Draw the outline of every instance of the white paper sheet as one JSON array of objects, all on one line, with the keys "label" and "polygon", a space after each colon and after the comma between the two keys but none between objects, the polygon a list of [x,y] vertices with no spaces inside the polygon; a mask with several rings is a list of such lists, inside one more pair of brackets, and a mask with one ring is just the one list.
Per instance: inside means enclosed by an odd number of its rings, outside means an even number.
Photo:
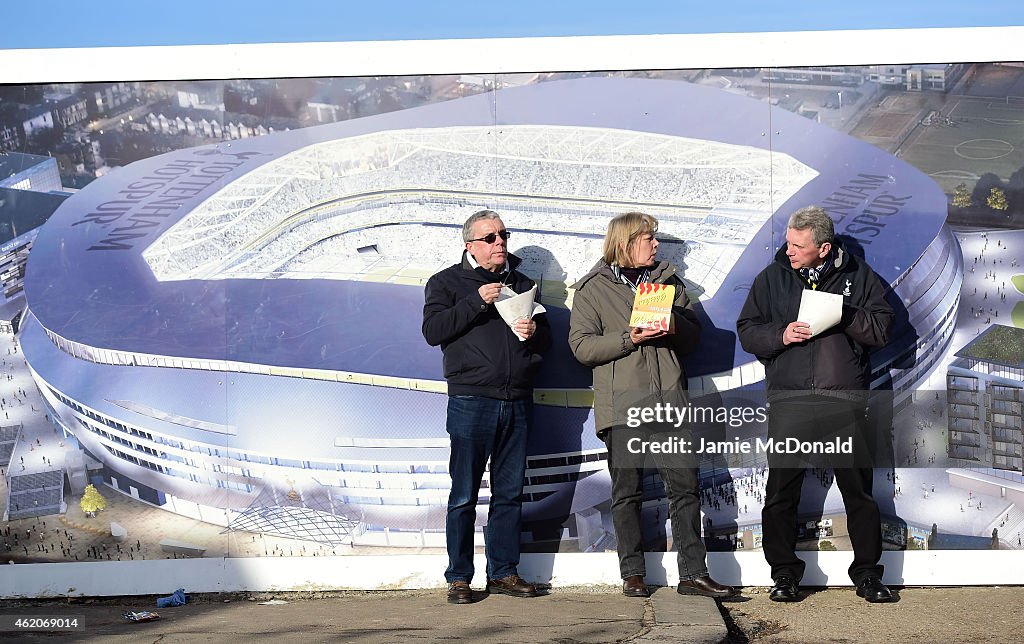
[{"label": "white paper sheet", "polygon": [[843,296],[839,294],[828,293],[809,289],[804,289],[802,293],[801,301],[797,320],[810,325],[812,337],[834,326],[840,322],[842,315]]},{"label": "white paper sheet", "polygon": [[[514,326],[515,322],[523,318],[531,319],[536,315],[547,310],[540,304],[535,302],[537,288],[535,284],[531,289],[521,294],[517,294],[509,287],[503,287],[495,304],[497,310],[510,329]],[[517,333],[512,329],[521,342],[527,339]]]}]

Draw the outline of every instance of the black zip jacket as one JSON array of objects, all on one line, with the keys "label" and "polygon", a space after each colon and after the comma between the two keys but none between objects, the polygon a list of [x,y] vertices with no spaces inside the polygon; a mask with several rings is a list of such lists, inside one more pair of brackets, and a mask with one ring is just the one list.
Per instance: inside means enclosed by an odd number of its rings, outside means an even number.
[{"label": "black zip jacket", "polygon": [[544,314],[535,315],[536,332],[528,341],[520,341],[500,316],[494,306],[485,304],[478,291],[483,284],[503,281],[517,293],[527,292],[535,283],[515,269],[522,261],[510,253],[508,260],[511,273],[506,276],[471,267],[464,252],[462,262],[440,271],[429,279],[426,285],[422,332],[429,346],[440,346],[443,354],[443,371],[448,384],[448,395],[472,395],[504,400],[514,400],[532,396],[533,379],[543,360],[542,355],[551,345],[550,327]]},{"label": "black zip jacket", "polygon": [[885,300],[886,288],[866,263],[849,254],[838,243],[834,243],[833,266],[816,290],[844,295],[842,320],[839,324],[802,343],[784,344],[782,338],[786,325],[797,320],[802,290],[811,288],[796,269],[791,268],[784,246],[778,251],[773,262],[755,278],[737,322],[738,338],[744,350],[756,356],[765,367],[769,399],[778,398],[781,391],[813,393],[858,398],[866,397],[870,384],[869,350],[887,344],[895,312]]}]

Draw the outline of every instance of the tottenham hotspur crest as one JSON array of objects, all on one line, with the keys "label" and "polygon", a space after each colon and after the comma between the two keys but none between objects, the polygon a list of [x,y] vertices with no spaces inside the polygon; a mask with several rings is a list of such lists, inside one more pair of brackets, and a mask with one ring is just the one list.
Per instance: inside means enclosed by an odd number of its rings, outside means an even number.
[{"label": "tottenham hotspur crest", "polygon": [[843,296],[851,296],[852,294],[850,289],[851,289],[852,284],[850,280],[846,278],[845,287],[842,293]]}]

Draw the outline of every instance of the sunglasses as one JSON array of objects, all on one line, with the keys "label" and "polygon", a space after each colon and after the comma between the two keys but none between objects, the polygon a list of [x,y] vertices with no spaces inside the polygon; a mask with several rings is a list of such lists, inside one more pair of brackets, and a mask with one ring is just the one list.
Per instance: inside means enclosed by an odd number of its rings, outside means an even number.
[{"label": "sunglasses", "polygon": [[482,241],[487,244],[491,244],[495,243],[498,237],[506,241],[510,238],[511,232],[507,230],[502,230],[497,233],[492,232],[485,236],[480,238],[468,240],[469,242]]}]

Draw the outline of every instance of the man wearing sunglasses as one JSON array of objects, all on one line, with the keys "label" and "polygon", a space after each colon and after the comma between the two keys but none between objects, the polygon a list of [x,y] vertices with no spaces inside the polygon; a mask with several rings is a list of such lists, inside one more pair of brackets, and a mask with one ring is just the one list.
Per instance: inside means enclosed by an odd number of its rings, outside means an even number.
[{"label": "man wearing sunglasses", "polygon": [[448,385],[447,428],[451,441],[449,472],[452,482],[447,509],[446,528],[449,563],[446,573],[448,603],[471,604],[476,507],[486,463],[490,459],[490,499],[485,531],[488,591],[519,597],[536,597],[538,589],[518,576],[522,493],[525,473],[527,440],[532,414],[533,379],[551,342],[550,328],[543,314],[516,322],[515,331],[526,340],[519,340],[493,306],[504,286],[520,294],[532,288],[535,282],[516,270],[521,260],[507,252],[510,234],[495,211],[485,210],[473,214],[463,225],[464,251],[461,262],[432,275],[426,285],[422,332],[429,345],[442,347],[443,369]]}]

